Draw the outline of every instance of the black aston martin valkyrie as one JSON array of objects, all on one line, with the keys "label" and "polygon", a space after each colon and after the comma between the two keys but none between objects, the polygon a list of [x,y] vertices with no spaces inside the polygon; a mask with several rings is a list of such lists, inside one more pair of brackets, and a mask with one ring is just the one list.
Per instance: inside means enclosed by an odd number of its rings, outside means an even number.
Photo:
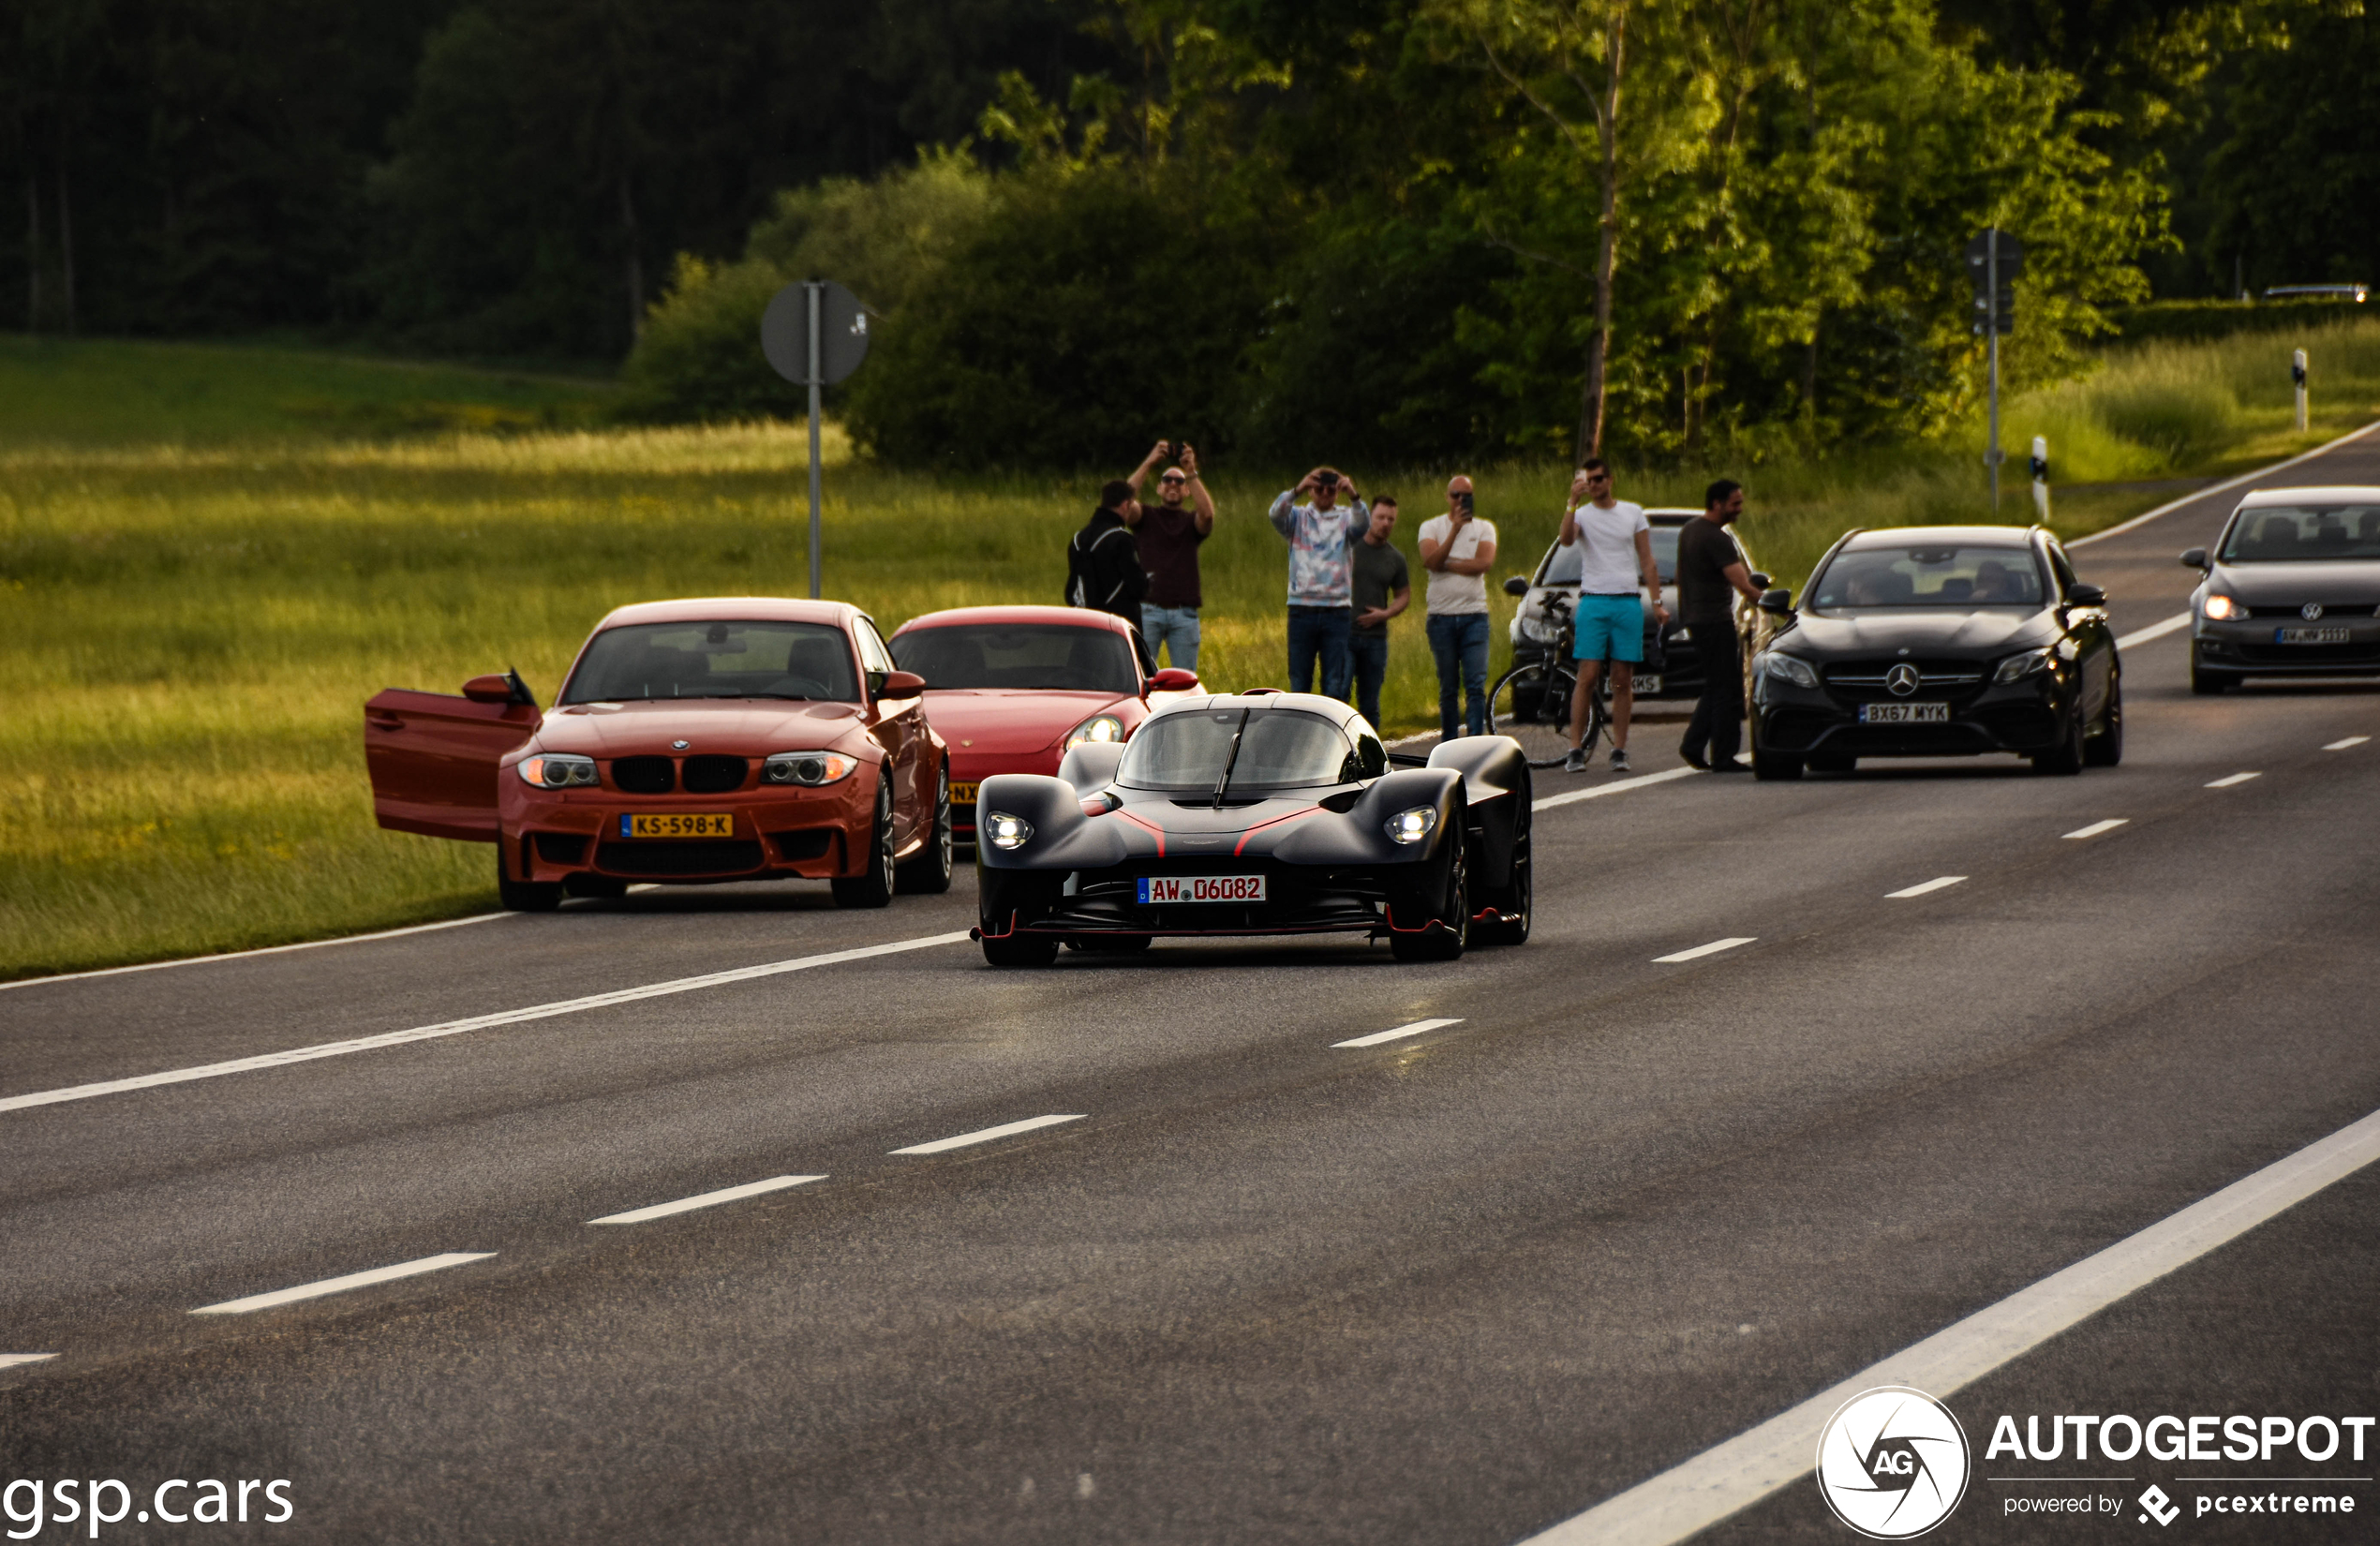
[{"label": "black aston martin valkyrie", "polygon": [[1750,723],[1754,770],[1761,779],[1798,779],[1804,770],[1850,771],[1861,757],[1944,757],[2006,751],[2030,758],[2037,771],[2067,774],[2120,761],[2123,725],[2120,662],[2102,588],[2077,581],[2062,549],[2045,528],[1976,527],[1902,528],[1848,533],[1819,562],[1798,612],[1783,589],[1765,592],[1760,608],[1790,620],[1756,659]]},{"label": "black aston martin valkyrie", "polygon": [[1530,771],[1516,743],[1504,736],[1460,737],[1395,767],[1371,726],[1345,703],[1305,694],[1253,692],[1185,699],[1149,718],[1127,744],[1086,743],[1067,754],[1057,778],[1004,774],[984,780],[978,795],[979,940],[992,966],[1049,965],[1063,944],[1087,950],[1138,951],[1158,937],[1347,932],[1388,937],[1398,959],[1455,959],[1469,944],[1521,944],[1530,925]]}]

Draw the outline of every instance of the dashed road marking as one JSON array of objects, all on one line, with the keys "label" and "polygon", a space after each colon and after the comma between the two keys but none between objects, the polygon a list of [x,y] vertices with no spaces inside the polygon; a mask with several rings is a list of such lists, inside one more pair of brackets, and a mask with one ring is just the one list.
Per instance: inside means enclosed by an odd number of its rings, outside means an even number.
[{"label": "dashed road marking", "polygon": [[2335,751],[2346,750],[2368,742],[2371,737],[2359,735],[2346,737],[2325,745],[2323,750]]},{"label": "dashed road marking", "polygon": [[994,1140],[1004,1137],[1057,1124],[1084,1119],[1085,1113],[1044,1115],[892,1151],[893,1155],[928,1155]]},{"label": "dashed road marking", "polygon": [[245,1314],[491,1258],[495,1252],[476,1253],[449,1253],[194,1309],[191,1315]]},{"label": "dashed road marking", "polygon": [[2080,840],[2091,838],[2128,824],[2129,818],[2118,818],[2100,821],[2064,834],[2063,838],[2067,840]]},{"label": "dashed road marking", "polygon": [[1534,799],[1531,811],[1539,811],[1584,800],[1595,798],[1695,776],[1703,770],[1691,767],[1681,767],[1650,774],[1627,776],[1616,781]]},{"label": "dashed road marking", "polygon": [[54,1353],[0,1353],[0,1370],[52,1360],[59,1356]]},{"label": "dashed road marking", "polygon": [[1754,943],[1757,937],[1730,937],[1655,959],[1655,963],[1675,963],[1688,961]]},{"label": "dashed road marking", "polygon": [[1365,1048],[1422,1033],[1439,1028],[1463,1022],[1462,1018],[1439,1018],[1422,1019],[1384,1031],[1330,1044],[1335,1048]]},{"label": "dashed road marking", "polygon": [[589,1220],[591,1226],[613,1226],[636,1224],[828,1179],[823,1175],[783,1175]]},{"label": "dashed road marking", "polygon": [[1962,883],[1970,878],[1962,875],[1949,875],[1936,878],[1886,895],[1888,900],[1914,898]]},{"label": "dashed road marking", "polygon": [[2184,611],[2144,628],[2118,637],[2115,642],[2119,649],[2127,648],[2149,642],[2178,631],[2192,622],[2192,613]]},{"label": "dashed road marking", "polygon": [[2232,787],[2253,780],[2261,776],[2260,772],[2247,771],[2233,774],[2218,780],[2208,782],[2204,787],[2213,789]]}]

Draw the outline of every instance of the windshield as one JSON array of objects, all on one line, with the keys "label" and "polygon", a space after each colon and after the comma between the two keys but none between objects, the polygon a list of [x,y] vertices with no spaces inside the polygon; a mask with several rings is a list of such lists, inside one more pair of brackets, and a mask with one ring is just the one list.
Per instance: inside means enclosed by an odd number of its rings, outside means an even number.
[{"label": "windshield", "polygon": [[[1119,782],[1138,788],[1215,790],[1229,764],[1231,790],[1335,783],[1353,780],[1349,744],[1335,725],[1318,716],[1289,710],[1235,708],[1163,715],[1147,722],[1130,743],[1118,773]],[[1244,716],[1246,725],[1235,760],[1231,746]]]},{"label": "windshield", "polygon": [[[1535,583],[1540,586],[1575,585],[1579,582],[1583,550],[1582,543],[1562,546],[1557,543],[1546,556]],[[1659,576],[1665,583],[1674,583],[1676,556],[1680,528],[1655,523],[1650,528],[1650,538]]]},{"label": "windshield", "polygon": [[774,697],[856,702],[859,696],[852,647],[842,630],[831,625],[796,622],[714,620],[623,626],[602,631],[593,640],[560,696],[560,704],[692,698]]},{"label": "windshield", "polygon": [[2380,560],[2380,507],[2364,504],[2314,507],[2274,507],[2241,510],[2228,532],[2219,558],[2224,562]]},{"label": "windshield", "polygon": [[1840,552],[1810,584],[1810,603],[1820,608],[2041,606],[2045,590],[2038,566],[2029,549],[2001,546],[1945,546],[1911,545],[1866,547]]},{"label": "windshield", "polygon": [[1131,647],[1124,636],[1107,629],[1061,624],[965,624],[915,629],[897,635],[889,644],[896,663],[936,689],[1083,690],[1129,694],[1139,691]]}]

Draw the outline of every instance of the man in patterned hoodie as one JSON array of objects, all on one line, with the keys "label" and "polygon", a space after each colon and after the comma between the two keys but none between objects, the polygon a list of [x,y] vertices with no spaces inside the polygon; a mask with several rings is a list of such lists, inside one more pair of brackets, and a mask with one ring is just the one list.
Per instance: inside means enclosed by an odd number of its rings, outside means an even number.
[{"label": "man in patterned hoodie", "polygon": [[1283,491],[1271,505],[1268,518],[1290,544],[1287,599],[1287,651],[1290,691],[1312,691],[1316,658],[1320,661],[1321,693],[1345,700],[1351,677],[1352,569],[1349,544],[1361,538],[1370,525],[1370,512],[1350,480],[1335,468],[1322,467],[1307,474],[1294,489]]}]

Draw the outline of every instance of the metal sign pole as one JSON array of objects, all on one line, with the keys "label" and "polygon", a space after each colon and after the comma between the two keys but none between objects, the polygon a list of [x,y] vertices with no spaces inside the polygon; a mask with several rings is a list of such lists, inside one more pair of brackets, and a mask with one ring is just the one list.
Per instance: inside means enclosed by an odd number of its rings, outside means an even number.
[{"label": "metal sign pole", "polygon": [[1996,226],[1986,231],[1986,276],[1988,298],[1986,320],[1988,364],[1989,422],[1986,458],[1990,472],[1990,484],[1993,513],[1997,515],[2000,498],[2001,435],[2000,408],[2000,364],[1998,300],[1999,234]]},{"label": "metal sign pole", "polygon": [[804,284],[807,312],[809,439],[810,597],[818,600],[822,594],[822,451],[821,447],[822,385],[821,351],[823,283],[812,281]]}]

